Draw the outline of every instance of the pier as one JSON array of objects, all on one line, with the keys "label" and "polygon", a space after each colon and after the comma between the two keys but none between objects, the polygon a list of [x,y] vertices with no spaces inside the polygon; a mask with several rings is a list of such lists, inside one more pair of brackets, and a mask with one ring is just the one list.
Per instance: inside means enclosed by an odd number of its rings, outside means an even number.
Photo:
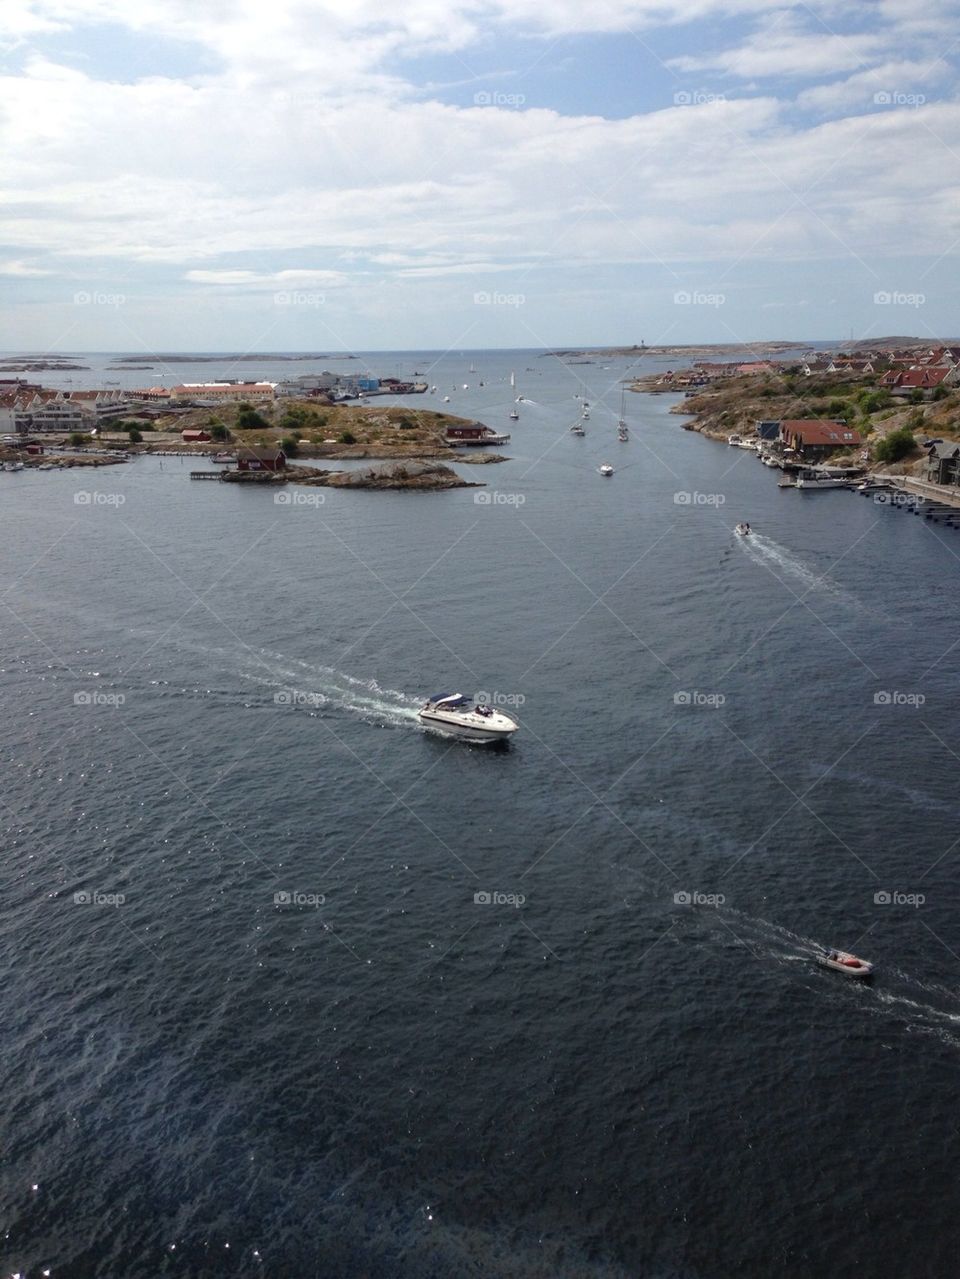
[{"label": "pier", "polygon": [[189,476],[191,480],[213,480],[220,481],[225,478],[225,472],[221,471],[215,471],[208,470],[204,471],[191,471]]}]

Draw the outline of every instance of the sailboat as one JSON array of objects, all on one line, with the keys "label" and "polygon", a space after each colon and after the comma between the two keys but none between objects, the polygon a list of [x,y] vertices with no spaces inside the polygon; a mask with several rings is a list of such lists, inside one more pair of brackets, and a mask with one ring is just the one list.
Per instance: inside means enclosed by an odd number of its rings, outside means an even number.
[{"label": "sailboat", "polygon": [[621,387],[621,400],[620,413],[617,430],[618,434],[618,438],[620,442],[627,442],[629,439],[629,432],[625,417],[625,388]]},{"label": "sailboat", "polygon": [[477,370],[476,370],[475,366],[472,362],[471,364],[468,371],[471,374],[475,374]]},{"label": "sailboat", "polygon": [[515,372],[511,370],[510,377],[510,384],[511,388],[515,388],[516,382]]}]

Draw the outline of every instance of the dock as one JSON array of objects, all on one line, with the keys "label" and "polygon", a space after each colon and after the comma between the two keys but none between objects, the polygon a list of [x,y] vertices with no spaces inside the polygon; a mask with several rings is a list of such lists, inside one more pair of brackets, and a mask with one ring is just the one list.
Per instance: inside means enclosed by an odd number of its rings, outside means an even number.
[{"label": "dock", "polygon": [[225,472],[219,471],[206,470],[204,471],[191,471],[189,477],[192,480],[213,480],[220,481],[224,478]]}]

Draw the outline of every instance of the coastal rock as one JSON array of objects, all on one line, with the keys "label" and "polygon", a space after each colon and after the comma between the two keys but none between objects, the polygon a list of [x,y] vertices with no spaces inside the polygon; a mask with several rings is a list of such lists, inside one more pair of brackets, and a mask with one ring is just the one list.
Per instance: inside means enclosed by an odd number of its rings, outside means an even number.
[{"label": "coastal rock", "polygon": [[392,465],[348,472],[334,472],[320,482],[332,487],[348,488],[434,490],[478,486],[462,479],[448,467],[440,463],[417,461],[408,461]]}]

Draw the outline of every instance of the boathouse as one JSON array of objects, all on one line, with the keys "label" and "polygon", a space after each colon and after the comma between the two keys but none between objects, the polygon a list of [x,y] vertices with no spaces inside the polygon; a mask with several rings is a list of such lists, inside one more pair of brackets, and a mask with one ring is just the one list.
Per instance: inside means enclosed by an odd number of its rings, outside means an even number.
[{"label": "boathouse", "polygon": [[239,471],[277,471],[285,469],[286,463],[286,455],[282,448],[275,446],[264,447],[258,446],[241,446],[237,453],[237,467]]},{"label": "boathouse", "polygon": [[181,433],[183,442],[188,443],[192,443],[211,442],[211,437],[207,431],[200,429],[184,429]]},{"label": "boathouse", "polygon": [[937,440],[929,446],[924,478],[929,482],[944,485],[960,486],[960,444],[950,440]]}]

